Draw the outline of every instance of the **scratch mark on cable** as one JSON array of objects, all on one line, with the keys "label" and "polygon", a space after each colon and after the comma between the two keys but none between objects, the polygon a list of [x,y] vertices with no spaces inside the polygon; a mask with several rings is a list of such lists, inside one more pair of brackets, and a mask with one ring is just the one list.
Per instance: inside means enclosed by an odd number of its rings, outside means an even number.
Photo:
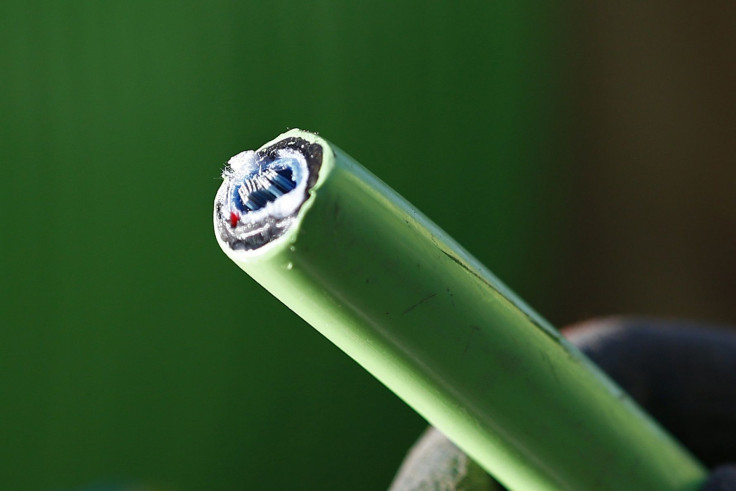
[{"label": "scratch mark on cable", "polygon": [[462,354],[466,354],[471,344],[471,340],[472,340],[474,334],[480,331],[480,327],[471,324],[470,329],[471,327],[471,332],[469,336],[468,337],[465,347]]},{"label": "scratch mark on cable", "polygon": [[560,382],[557,372],[551,360],[547,355],[547,354],[543,352],[539,352],[549,368],[556,382],[559,384]]},{"label": "scratch mark on cable", "polygon": [[425,297],[402,312],[402,315],[406,314],[425,302],[429,300],[437,295],[436,292]]}]

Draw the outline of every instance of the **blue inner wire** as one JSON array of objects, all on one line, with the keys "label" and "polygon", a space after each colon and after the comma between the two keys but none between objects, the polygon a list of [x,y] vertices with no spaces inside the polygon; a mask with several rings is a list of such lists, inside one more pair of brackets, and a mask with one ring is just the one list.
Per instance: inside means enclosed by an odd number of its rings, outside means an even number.
[{"label": "blue inner wire", "polygon": [[269,202],[273,202],[281,196],[293,190],[297,185],[293,177],[292,167],[298,164],[294,159],[277,159],[258,171],[246,177],[237,185],[233,189],[232,201],[236,209],[243,213],[247,213],[261,209]]}]

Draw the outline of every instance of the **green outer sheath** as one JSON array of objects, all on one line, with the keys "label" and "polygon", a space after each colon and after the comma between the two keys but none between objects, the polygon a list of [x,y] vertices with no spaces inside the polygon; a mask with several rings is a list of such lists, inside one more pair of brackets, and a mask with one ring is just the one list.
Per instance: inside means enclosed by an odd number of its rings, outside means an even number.
[{"label": "green outer sheath", "polygon": [[684,449],[668,435],[600,371],[468,253],[405,200],[344,153],[312,133],[293,130],[279,137],[296,136],[320,143],[325,151],[319,179],[291,232],[259,251],[233,251],[220,240],[225,253],[264,287],[364,367],[510,489],[648,490],[697,489],[705,479],[705,469]]}]

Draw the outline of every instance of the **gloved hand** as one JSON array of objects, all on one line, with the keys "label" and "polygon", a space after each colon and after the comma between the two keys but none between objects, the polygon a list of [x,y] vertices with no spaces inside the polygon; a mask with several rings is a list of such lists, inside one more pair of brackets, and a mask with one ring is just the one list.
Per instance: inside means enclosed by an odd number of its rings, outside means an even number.
[{"label": "gloved hand", "polygon": [[[586,322],[563,330],[563,334],[625,390],[705,465],[713,469],[702,491],[736,490],[736,465],[728,463],[736,463],[736,330],[680,322],[640,318],[612,318]],[[426,489],[485,491],[499,488],[485,472],[435,429],[430,428],[411,449],[391,486],[390,491],[404,491]]]}]

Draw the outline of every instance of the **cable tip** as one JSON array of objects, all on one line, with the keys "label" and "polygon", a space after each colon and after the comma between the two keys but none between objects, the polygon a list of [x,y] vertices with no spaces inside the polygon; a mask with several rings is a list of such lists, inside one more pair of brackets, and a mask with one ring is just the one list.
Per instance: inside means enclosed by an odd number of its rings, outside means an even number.
[{"label": "cable tip", "polygon": [[255,250],[282,236],[293,222],[302,206],[309,197],[309,191],[316,183],[322,162],[323,148],[321,144],[291,134],[310,135],[297,130],[293,130],[256,151],[245,151],[231,158],[222,172],[223,182],[216,195],[214,218],[216,232],[220,240],[234,250]]}]

